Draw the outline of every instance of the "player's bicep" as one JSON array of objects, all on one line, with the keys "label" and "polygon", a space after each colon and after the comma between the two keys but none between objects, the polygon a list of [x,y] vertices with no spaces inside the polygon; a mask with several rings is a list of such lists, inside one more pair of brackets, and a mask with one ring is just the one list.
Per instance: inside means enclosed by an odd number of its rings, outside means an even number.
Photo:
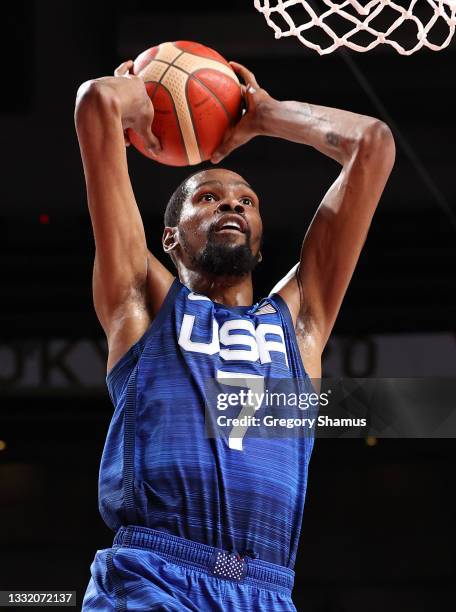
[{"label": "player's bicep", "polygon": [[93,288],[95,308],[105,331],[109,331],[110,321],[120,307],[129,302],[135,303],[146,298],[146,284],[148,269],[148,251],[142,223],[134,199],[130,203],[128,195],[118,184],[120,190],[114,194],[110,188],[97,196],[89,195],[89,204],[95,241],[95,257],[93,275]]}]

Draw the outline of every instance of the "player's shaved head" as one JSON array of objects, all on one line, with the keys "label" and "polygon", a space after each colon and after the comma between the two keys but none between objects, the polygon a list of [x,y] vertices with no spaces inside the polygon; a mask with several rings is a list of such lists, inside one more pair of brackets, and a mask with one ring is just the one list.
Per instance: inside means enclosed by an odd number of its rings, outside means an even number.
[{"label": "player's shaved head", "polygon": [[174,227],[178,225],[179,220],[183,205],[184,202],[189,193],[188,185],[191,179],[201,173],[201,171],[192,174],[186,178],[180,183],[171,196],[166,207],[164,215],[164,223],[165,227]]}]

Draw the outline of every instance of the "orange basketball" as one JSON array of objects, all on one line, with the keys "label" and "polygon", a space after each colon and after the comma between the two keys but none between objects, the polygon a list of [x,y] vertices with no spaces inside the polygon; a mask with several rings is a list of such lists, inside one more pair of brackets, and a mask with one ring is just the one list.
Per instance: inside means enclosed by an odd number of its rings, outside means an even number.
[{"label": "orange basketball", "polygon": [[228,62],[217,52],[201,44],[185,41],[163,43],[147,50],[137,57],[134,63],[133,72],[145,81],[147,91],[153,103],[155,112],[152,129],[161,142],[162,152],[157,156],[153,156],[145,149],[141,138],[131,128],[128,135],[133,145],[146,156],[172,166],[194,165],[208,159],[221,142],[227,129],[238,121],[241,115],[241,91],[238,78]]}]

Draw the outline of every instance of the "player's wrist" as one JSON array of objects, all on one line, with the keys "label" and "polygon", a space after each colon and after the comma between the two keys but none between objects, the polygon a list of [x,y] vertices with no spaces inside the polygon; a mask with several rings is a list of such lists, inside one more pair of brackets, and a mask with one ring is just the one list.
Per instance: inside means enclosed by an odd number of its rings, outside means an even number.
[{"label": "player's wrist", "polygon": [[280,109],[282,102],[273,98],[267,94],[257,103],[256,114],[255,129],[256,135],[273,136],[275,135],[275,118],[280,115]]},{"label": "player's wrist", "polygon": [[86,111],[93,111],[102,112],[103,114],[110,113],[117,115],[121,115],[121,100],[116,89],[109,83],[110,77],[107,77],[106,80],[100,79],[89,81],[80,86],[77,94],[76,107],[76,116],[82,115]]}]

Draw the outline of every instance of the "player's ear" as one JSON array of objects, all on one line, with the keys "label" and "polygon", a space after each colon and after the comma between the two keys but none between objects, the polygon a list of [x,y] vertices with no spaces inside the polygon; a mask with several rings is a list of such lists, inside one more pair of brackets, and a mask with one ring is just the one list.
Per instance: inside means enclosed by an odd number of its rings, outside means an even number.
[{"label": "player's ear", "polygon": [[162,242],[163,248],[166,253],[170,253],[173,250],[178,246],[177,227],[165,227],[163,233]]}]

